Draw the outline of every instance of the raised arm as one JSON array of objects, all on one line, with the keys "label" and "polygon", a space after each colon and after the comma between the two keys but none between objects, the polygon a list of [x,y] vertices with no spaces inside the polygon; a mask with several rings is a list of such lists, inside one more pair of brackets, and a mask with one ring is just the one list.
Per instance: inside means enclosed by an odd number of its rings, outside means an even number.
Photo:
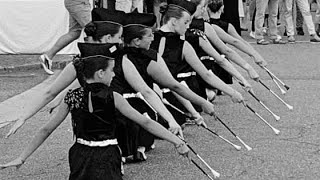
[{"label": "raised arm", "polygon": [[252,79],[257,80],[258,80],[259,76],[255,70],[254,71],[253,67],[240,57],[240,55],[238,54],[233,50],[224,44],[222,40],[220,39],[211,25],[207,23],[205,23],[205,33],[207,36],[210,42],[211,43],[224,54],[228,57],[228,59],[235,63],[242,68],[247,71],[247,72]]},{"label": "raised arm", "polygon": [[[155,121],[152,120],[144,116],[133,108],[130,105],[121,95],[115,92],[114,93],[115,107],[125,116],[138,124],[148,131],[156,136],[168,141],[175,145],[175,147],[180,146],[182,146],[176,150],[182,155],[187,155],[189,150],[186,146],[184,142],[175,135],[170,132],[167,130],[161,125]],[[180,145],[183,144],[183,146]]]},{"label": "raised arm", "polygon": [[68,105],[63,102],[59,105],[58,110],[50,119],[50,121],[44,126],[40,129],[36,135],[28,145],[19,156],[18,158],[8,163],[1,165],[0,164],[0,169],[3,169],[9,167],[19,167],[26,161],[28,157],[32,155],[34,151],[36,151],[38,148],[49,136],[63,121],[66,117],[69,111]]},{"label": "raised arm", "polygon": [[196,72],[196,73],[200,75],[202,79],[206,82],[211,86],[216,88],[227,94],[231,97],[234,102],[241,102],[244,100],[241,94],[226,84],[219,78],[208,70],[203,64],[197,56],[195,51],[191,45],[186,41],[185,41],[183,49],[183,57],[186,61]]},{"label": "raised arm", "polygon": [[147,70],[151,77],[159,84],[165,87],[167,87],[181,96],[202,107],[205,112],[209,114],[213,114],[214,113],[214,109],[212,104],[193,92],[193,91],[179,83],[178,81],[174,79],[169,70],[166,64],[163,59],[159,54],[158,56],[158,60],[156,61],[151,62]]},{"label": "raised arm", "polygon": [[26,105],[26,108],[23,114],[19,116],[15,123],[9,131],[6,137],[8,137],[16,132],[25,122],[27,120],[35,114],[53,99],[64,89],[74,81],[76,77],[76,72],[74,68],[73,63],[69,63],[63,70],[59,75],[55,81],[47,88],[37,94],[37,96],[33,97],[32,101],[28,101],[31,103],[28,105]]},{"label": "raised arm", "polygon": [[126,56],[123,57],[122,65],[124,73],[124,76],[127,81],[130,85],[136,92],[140,92],[146,100],[168,123],[170,128],[168,129],[175,134],[179,133],[180,134],[182,135],[182,130],[180,126],[177,123],[172,115],[166,108],[160,99],[157,95],[144,81],[135,67],[129,59],[128,60]]}]

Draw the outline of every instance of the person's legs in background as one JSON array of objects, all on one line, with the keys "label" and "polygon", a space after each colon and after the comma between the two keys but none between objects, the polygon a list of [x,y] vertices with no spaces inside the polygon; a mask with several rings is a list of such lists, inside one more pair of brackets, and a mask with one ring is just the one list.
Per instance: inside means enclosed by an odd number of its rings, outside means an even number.
[{"label": "person's legs in background", "polygon": [[292,12],[293,6],[293,0],[282,0],[283,4],[284,12],[284,19],[286,31],[286,33],[288,37],[288,41],[289,43],[293,43],[295,42],[294,33],[293,15],[293,10]]},{"label": "person's legs in background", "polygon": [[298,4],[297,1],[298,0],[295,0],[296,6],[296,25],[297,35],[301,35],[302,36],[304,35],[303,26],[303,19],[300,9],[297,4]]},{"label": "person's legs in background", "polygon": [[241,31],[246,31],[248,30],[246,26],[246,14],[245,14],[246,12],[244,8],[246,8],[246,5],[243,4],[245,4],[245,0],[244,1],[243,3],[243,0],[238,0],[239,16]]},{"label": "person's legs in background", "polygon": [[313,42],[320,42],[320,39],[316,33],[310,10],[310,6],[308,0],[297,0],[297,6],[299,7],[302,14],[304,20],[308,29],[308,30],[310,37],[310,41]]},{"label": "person's legs in background", "polygon": [[268,1],[270,0],[256,0],[256,9],[255,24],[255,37],[257,41],[257,45],[258,44],[264,45],[269,44],[268,41],[265,41],[263,35],[263,26],[265,14],[266,8],[268,5]]},{"label": "person's legs in background", "polygon": [[65,0],[65,6],[69,13],[69,32],[60,37],[51,49],[47,51],[39,57],[39,59],[44,69],[47,73],[51,75],[54,73],[51,69],[52,64],[52,60],[51,59],[62,49],[68,45],[72,42],[80,37],[82,29],[91,21],[91,6],[88,0]]},{"label": "person's legs in background", "polygon": [[268,6],[269,8],[269,22],[268,20],[269,30],[270,38],[272,42],[272,43],[277,44],[285,44],[285,42],[281,40],[281,36],[278,35],[277,23],[278,19],[277,17],[278,15],[278,8],[279,0],[269,0]]},{"label": "person's legs in background", "polygon": [[250,20],[252,21],[251,28],[250,36],[255,39],[255,24],[256,8],[256,0],[252,0],[250,3],[249,8]]}]

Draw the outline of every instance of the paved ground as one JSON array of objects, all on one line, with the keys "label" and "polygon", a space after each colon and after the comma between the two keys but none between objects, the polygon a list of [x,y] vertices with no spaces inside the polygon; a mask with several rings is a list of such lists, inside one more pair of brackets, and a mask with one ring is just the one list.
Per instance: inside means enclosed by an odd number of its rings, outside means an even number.
[{"label": "paved ground", "polygon": [[[251,81],[256,93],[265,103],[268,107],[282,118],[277,123],[268,112],[251,97],[243,91],[235,83],[234,87],[244,94],[249,104],[276,128],[281,131],[280,135],[275,135],[272,130],[243,106],[231,103],[228,97],[219,97],[215,103],[218,116],[234,130],[238,136],[254,149],[248,152],[242,145],[242,150],[238,151],[199,127],[190,126],[184,131],[186,139],[205,160],[216,170],[221,173],[221,179],[243,180],[264,179],[304,179],[309,180],[320,179],[320,150],[319,146],[320,142],[319,124],[318,120],[320,109],[318,104],[319,100],[320,76],[319,50],[320,46],[307,43],[299,43],[292,45],[284,45],[254,46],[268,61],[270,69],[291,87],[288,93],[281,97],[290,104],[294,106],[294,110],[290,111],[278,100],[259,84]],[[70,119],[68,118],[28,160],[18,171],[12,168],[0,171],[0,179],[67,179],[69,170],[67,152],[72,143],[72,134],[70,130]],[[186,160],[178,156],[172,145],[162,141],[157,141],[156,149],[148,153],[148,161],[138,164],[130,164],[125,166],[125,174],[124,179],[153,179],[194,180],[207,179],[198,169]],[[27,144],[39,128],[47,122],[50,116],[45,108],[36,115],[30,119],[18,133],[8,139],[3,138],[9,127],[0,129],[0,163],[9,161],[16,157]],[[17,96],[0,104],[0,121],[12,118],[24,109],[20,106],[28,106],[28,103],[32,103],[32,95],[25,94],[21,96]],[[205,115],[208,122],[209,127],[236,144],[241,145],[220,123]],[[278,90],[265,72],[257,68],[263,81],[279,94]],[[45,84],[28,93],[35,93],[47,85]],[[48,84],[56,77],[52,77],[45,82]],[[241,54],[246,60],[251,61],[247,56]],[[306,36],[300,40],[307,40]],[[196,157],[191,156],[199,162]]]}]

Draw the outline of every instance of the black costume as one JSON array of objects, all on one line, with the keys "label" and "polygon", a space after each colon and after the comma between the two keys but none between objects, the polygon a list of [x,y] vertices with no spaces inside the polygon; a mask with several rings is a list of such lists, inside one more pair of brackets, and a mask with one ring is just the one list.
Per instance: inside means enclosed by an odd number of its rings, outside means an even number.
[{"label": "black costume", "polygon": [[218,26],[226,32],[228,32],[229,24],[229,23],[223,20],[219,19],[210,18],[209,21],[210,24],[214,24]]},{"label": "black costume", "polygon": [[[132,62],[143,79],[151,89],[153,85],[153,81],[147,72],[147,68],[150,62],[157,60],[157,55],[155,51],[146,50],[132,47],[126,47],[121,51],[121,55],[116,60],[114,68],[115,76],[112,81],[111,86],[114,91],[126,97],[128,95],[127,101],[131,104],[130,105],[142,114],[147,115],[153,120],[157,120],[157,115],[142,99],[135,97],[131,97],[129,96],[137,93],[125,79],[123,70],[122,66],[123,56],[127,56],[128,59]],[[154,136],[135,123],[119,113],[117,113],[117,137],[124,156],[134,155],[134,160],[139,157],[135,157],[137,154],[137,148],[140,146],[146,147],[148,149],[154,142]]]},{"label": "black costume", "polygon": [[[206,38],[206,35],[204,34],[205,30],[205,24],[204,26],[205,21],[202,19],[193,19],[188,30],[186,34],[186,40],[193,46],[196,51],[198,56],[202,61],[202,62],[206,67],[208,70],[212,70],[212,72],[216,75],[223,81],[227,84],[232,84],[232,77],[229,72],[228,72],[215,62],[212,58],[208,58],[208,55],[204,52],[200,46],[199,42],[199,38]],[[213,88],[205,82],[204,81],[200,76],[197,76],[199,81],[200,85],[205,87],[208,88]],[[220,55],[221,53],[218,49],[213,46]]]},{"label": "black costume", "polygon": [[[94,83],[90,84],[85,84],[85,86],[68,92],[64,100],[68,105],[70,109],[72,117],[72,124],[73,130],[76,140],[75,144],[70,148],[69,153],[70,175],[69,179],[79,180],[102,179],[100,180],[108,179],[121,180],[121,153],[119,148],[116,144],[112,144],[102,147],[85,145],[79,142],[80,140],[88,142],[99,142],[107,140],[116,140],[115,129],[116,131],[115,109],[113,96],[113,92],[105,85],[101,83]],[[93,111],[89,113],[88,103],[90,103],[89,97],[90,95]]]},{"label": "black costume", "polygon": [[[151,48],[160,52],[163,51],[162,57],[166,63],[172,75],[176,80],[180,82],[185,81],[189,88],[194,92],[198,94],[202,94],[201,90],[199,89],[199,85],[195,75],[196,75],[193,69],[182,57],[185,40],[182,40],[178,34],[170,32],[164,32],[160,30],[154,33],[154,40],[149,48]],[[164,97],[173,105],[184,111],[186,111],[184,107],[180,102],[176,100],[175,96],[171,92],[167,93],[164,93]],[[170,108],[168,108],[174,116],[180,123],[178,124],[183,124],[185,121],[185,117],[180,115],[179,117],[177,116],[181,113],[177,113],[177,111]],[[165,38],[164,50],[159,50],[160,44],[162,38]],[[202,111],[199,107],[195,105],[197,110]]]},{"label": "black costume", "polygon": [[241,36],[241,31],[239,15],[239,7],[238,0],[224,0],[224,12],[221,16],[221,19],[227,22],[232,24],[235,28],[239,35],[240,34]]}]

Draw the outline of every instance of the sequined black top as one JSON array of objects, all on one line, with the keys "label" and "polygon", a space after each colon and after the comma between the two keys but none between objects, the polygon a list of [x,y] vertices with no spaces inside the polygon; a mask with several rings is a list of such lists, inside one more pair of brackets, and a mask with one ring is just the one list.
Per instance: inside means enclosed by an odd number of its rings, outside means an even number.
[{"label": "sequined black top", "polygon": [[[77,138],[81,138],[85,140],[92,141],[99,141],[116,138],[115,133],[115,108],[113,94],[109,87],[101,83],[93,83],[91,84],[86,84],[84,87],[78,88],[74,90],[70,90],[65,97],[64,101],[69,106],[72,118],[72,125],[74,134]],[[92,107],[92,112],[89,112],[89,105],[91,101]]]},{"label": "sequined black top", "polygon": [[148,67],[151,61],[157,61],[157,52],[153,50],[147,50],[139,48],[131,47],[126,47],[120,52],[121,56],[120,56],[116,59],[114,68],[115,76],[112,81],[111,83],[111,87],[114,91],[120,93],[118,94],[131,93],[136,93],[136,91],[131,87],[127,81],[124,76],[123,67],[122,69],[123,56],[126,56],[133,64],[139,73],[140,75],[149,87],[152,88],[153,86],[153,80],[149,75],[147,71],[147,67]]},{"label": "sequined black top", "polygon": [[172,32],[164,32],[160,30],[154,33],[154,40],[151,44],[150,48],[155,49],[153,50],[159,51],[160,42],[163,36],[164,38],[165,36],[165,44],[162,56],[172,75],[176,78],[178,73],[188,72],[192,71],[192,69],[188,63],[182,58],[183,48],[185,41],[180,38],[180,35],[177,34]]}]

